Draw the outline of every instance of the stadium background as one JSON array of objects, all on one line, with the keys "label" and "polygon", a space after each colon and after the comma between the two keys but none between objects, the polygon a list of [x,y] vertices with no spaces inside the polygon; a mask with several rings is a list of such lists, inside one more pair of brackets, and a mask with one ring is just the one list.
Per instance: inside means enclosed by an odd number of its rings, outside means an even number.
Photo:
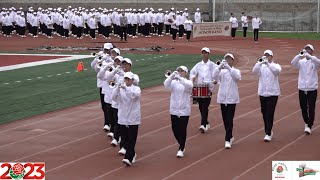
[{"label": "stadium background", "polygon": [[30,6],[35,7],[60,7],[65,8],[70,5],[73,7],[77,7],[96,8],[101,7],[109,9],[116,7],[119,8],[133,8],[140,9],[147,7],[157,9],[161,7],[165,10],[169,10],[172,6],[178,10],[182,10],[187,7],[192,17],[197,7],[199,7],[203,13],[203,17],[204,21],[212,21],[212,12],[215,12],[215,21],[223,21],[228,20],[230,16],[230,12],[234,12],[239,20],[243,11],[247,12],[247,14],[252,16],[256,14],[260,15],[264,23],[260,30],[265,31],[317,31],[318,21],[318,0],[251,0],[175,0],[120,0],[116,1],[112,0],[51,0],[2,0],[0,3],[0,7],[22,7],[26,8]]}]

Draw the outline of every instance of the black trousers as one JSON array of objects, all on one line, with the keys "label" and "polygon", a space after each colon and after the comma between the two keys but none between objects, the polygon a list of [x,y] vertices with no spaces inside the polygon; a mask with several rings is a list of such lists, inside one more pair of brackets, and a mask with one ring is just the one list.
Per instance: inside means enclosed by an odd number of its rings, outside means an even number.
[{"label": "black trousers", "polygon": [[201,116],[201,125],[205,125],[209,124],[208,120],[208,116],[209,106],[211,101],[211,97],[209,98],[195,98],[195,99],[198,103]]},{"label": "black trousers", "polygon": [[123,40],[123,36],[126,42],[127,40],[127,27],[120,27],[121,31],[120,33],[121,41]]},{"label": "black trousers", "polygon": [[254,41],[258,41],[258,39],[259,29],[254,29]]},{"label": "black trousers", "polygon": [[243,37],[246,37],[247,35],[247,28],[249,27],[243,27]]},{"label": "black trousers", "polygon": [[191,34],[192,31],[186,31],[187,40],[190,40]]},{"label": "black trousers", "polygon": [[172,39],[175,40],[176,40],[177,30],[178,29],[173,29],[172,27],[171,31],[172,35]]},{"label": "black trousers", "polygon": [[234,37],[235,37],[237,28],[231,28],[231,36]]},{"label": "black trousers", "polygon": [[111,105],[104,102],[104,96],[105,96],[102,92],[102,88],[98,88],[100,89],[99,93],[100,91],[100,96],[101,106],[104,113],[104,118],[105,122],[104,120],[104,125],[110,125],[110,117],[108,111],[109,107],[111,107]]},{"label": "black trousers", "polygon": [[145,23],[145,30],[144,34],[145,36],[149,36],[150,35],[151,25],[150,23]]},{"label": "black trousers", "polygon": [[121,143],[126,150],[126,153],[124,159],[128,159],[131,163],[135,154],[135,147],[138,134],[138,129],[139,125],[120,125],[121,139]]},{"label": "black trousers", "polygon": [[179,37],[183,37],[184,31],[184,26],[183,25],[179,25]]},{"label": "black trousers", "polygon": [[233,130],[233,120],[235,112],[236,104],[220,104],[221,108],[222,116],[226,133],[225,137],[225,141],[229,141],[230,143],[230,140],[233,136],[232,132]]},{"label": "black trousers", "polygon": [[179,150],[184,150],[186,141],[187,133],[187,128],[189,117],[190,116],[181,116],[179,117],[175,115],[171,115],[171,117],[172,129],[175,137],[179,145]]},{"label": "black trousers", "polygon": [[77,31],[76,29],[77,33],[77,38],[81,38],[82,36],[83,27],[77,27]]},{"label": "black trousers", "polygon": [[[111,125],[110,132],[114,133],[114,140],[115,138],[118,142],[119,141],[120,133],[120,131],[118,121],[118,109],[114,108],[110,106],[110,112],[111,110],[110,115],[111,115],[110,124]],[[120,144],[120,148],[122,147]]]},{"label": "black trousers", "polygon": [[95,33],[96,29],[90,29],[90,37],[92,38],[96,38],[96,37]]},{"label": "black trousers", "polygon": [[131,32],[132,36],[136,36],[137,28],[137,24],[133,24],[132,27],[131,31],[133,32]]},{"label": "black trousers", "polygon": [[265,130],[265,134],[270,136],[271,135],[274,119],[274,114],[278,98],[278,96],[274,96],[266,97],[260,96],[261,111],[263,116]]},{"label": "black trousers", "polygon": [[171,29],[170,25],[165,25],[165,30],[166,34],[169,33],[170,33],[170,27]]},{"label": "black trousers", "polygon": [[65,37],[69,37],[69,29],[63,29],[63,36]]},{"label": "black trousers", "polygon": [[317,96],[317,90],[311,91],[303,91],[299,90],[299,96],[300,106],[302,114],[305,124],[307,124],[309,128],[312,128],[314,121],[315,115],[315,111]]},{"label": "black trousers", "polygon": [[158,35],[162,35],[163,30],[164,26],[164,23],[159,23],[158,28]]}]

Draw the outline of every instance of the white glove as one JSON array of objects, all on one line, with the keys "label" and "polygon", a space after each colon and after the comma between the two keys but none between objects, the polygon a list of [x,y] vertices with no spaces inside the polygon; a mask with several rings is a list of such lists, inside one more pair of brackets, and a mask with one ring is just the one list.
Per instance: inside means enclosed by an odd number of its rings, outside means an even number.
[{"label": "white glove", "polygon": [[227,62],[224,66],[224,68],[230,71],[231,69],[231,68]]},{"label": "white glove", "polygon": [[177,71],[175,71],[171,73],[170,78],[173,80],[176,76],[178,74]]},{"label": "white glove", "polygon": [[177,73],[175,76],[176,79],[180,80],[182,77]]},{"label": "white glove", "polygon": [[219,66],[218,68],[221,70],[222,69],[224,69],[226,62],[222,61]]},{"label": "white glove", "polygon": [[307,60],[313,59],[312,58],[312,57],[309,53],[305,53],[305,56]]}]

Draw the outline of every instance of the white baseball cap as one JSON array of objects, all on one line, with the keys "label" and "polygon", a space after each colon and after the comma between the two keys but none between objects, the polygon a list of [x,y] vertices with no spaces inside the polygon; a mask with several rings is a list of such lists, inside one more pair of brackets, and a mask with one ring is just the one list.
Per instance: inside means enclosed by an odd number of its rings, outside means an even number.
[{"label": "white baseball cap", "polygon": [[265,49],[264,54],[270,54],[268,55],[273,56],[273,52],[270,50],[266,50]]},{"label": "white baseball cap", "polygon": [[127,72],[124,74],[124,78],[134,79],[134,74],[131,72]]},{"label": "white baseball cap", "polygon": [[119,49],[117,48],[114,48],[111,50],[115,51],[119,56],[121,54]]},{"label": "white baseball cap", "polygon": [[128,58],[125,58],[121,61],[124,62],[128,63],[132,65],[132,61]]},{"label": "white baseball cap", "polygon": [[176,70],[181,69],[187,73],[188,73],[188,68],[185,66],[180,66],[176,68]]},{"label": "white baseball cap", "polygon": [[309,47],[313,52],[314,50],[314,49],[313,45],[309,44],[307,44],[304,48]]},{"label": "white baseball cap", "polygon": [[224,57],[225,60],[227,56],[228,58],[228,56],[232,58],[233,60],[234,58],[234,57],[231,53],[227,53]]},{"label": "white baseball cap", "polygon": [[104,45],[104,49],[112,49],[113,47],[114,46],[110,43],[105,43]]},{"label": "white baseball cap", "polygon": [[207,53],[210,53],[210,49],[207,47],[205,47],[201,49],[201,53],[203,51],[209,52]]},{"label": "white baseball cap", "polygon": [[123,57],[121,56],[117,56],[113,59],[116,60],[116,59],[120,60],[121,63],[123,61]]}]

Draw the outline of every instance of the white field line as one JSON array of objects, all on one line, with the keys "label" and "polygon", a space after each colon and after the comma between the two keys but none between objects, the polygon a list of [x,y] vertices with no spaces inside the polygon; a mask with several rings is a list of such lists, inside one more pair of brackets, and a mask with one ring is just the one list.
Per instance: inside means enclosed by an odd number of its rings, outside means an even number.
[{"label": "white field line", "polygon": [[23,68],[36,66],[48,64],[57,63],[61,62],[77,60],[91,57],[93,56],[89,55],[67,55],[43,54],[10,54],[0,53],[0,55],[13,55],[36,56],[67,56],[69,57],[58,58],[47,60],[34,62],[18,64],[14,65],[0,67],[0,71],[5,71],[17,69]]}]

